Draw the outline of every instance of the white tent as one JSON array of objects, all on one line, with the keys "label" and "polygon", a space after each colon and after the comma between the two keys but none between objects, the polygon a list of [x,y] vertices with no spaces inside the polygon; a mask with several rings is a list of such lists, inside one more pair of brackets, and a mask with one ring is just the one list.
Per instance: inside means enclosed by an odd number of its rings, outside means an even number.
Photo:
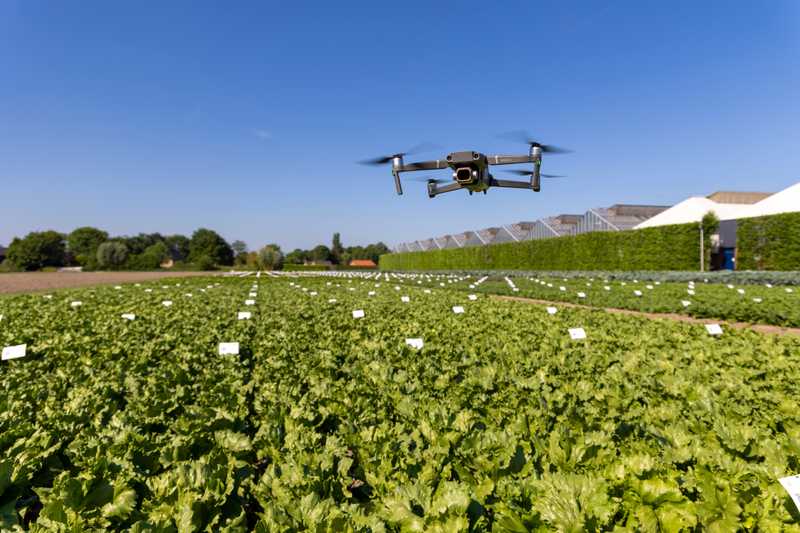
[{"label": "white tent", "polygon": [[746,216],[760,216],[790,212],[796,212],[800,211],[800,182],[799,182],[752,205],[750,211]]},{"label": "white tent", "polygon": [[691,197],[635,226],[636,229],[694,222],[699,222],[707,212],[714,211],[720,220],[727,220],[747,217],[754,206],[745,204],[725,204],[715,202],[705,197]]}]

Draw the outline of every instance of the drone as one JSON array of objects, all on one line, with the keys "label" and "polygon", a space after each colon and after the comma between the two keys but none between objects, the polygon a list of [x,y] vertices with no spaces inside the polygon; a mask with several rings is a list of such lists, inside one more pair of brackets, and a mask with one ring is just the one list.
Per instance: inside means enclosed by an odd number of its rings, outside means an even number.
[{"label": "drone", "polygon": [[[525,143],[529,145],[529,153],[525,155],[488,155],[475,151],[460,151],[450,153],[443,159],[406,163],[403,157],[422,150],[419,146],[406,152],[361,161],[362,164],[377,165],[391,164],[397,195],[403,195],[400,174],[404,172],[425,171],[447,169],[452,170],[452,180],[445,179],[425,178],[417,180],[426,182],[429,199],[437,195],[463,189],[467,190],[470,195],[477,192],[487,193],[490,187],[529,189],[539,193],[541,189],[541,178],[562,178],[566,176],[541,173],[542,153],[560,154],[570,151],[551,145],[542,144],[523,132],[517,132],[516,137],[522,136]],[[530,176],[528,181],[497,179],[490,172],[490,166],[532,163],[532,170],[512,169],[507,170],[521,176]]]}]

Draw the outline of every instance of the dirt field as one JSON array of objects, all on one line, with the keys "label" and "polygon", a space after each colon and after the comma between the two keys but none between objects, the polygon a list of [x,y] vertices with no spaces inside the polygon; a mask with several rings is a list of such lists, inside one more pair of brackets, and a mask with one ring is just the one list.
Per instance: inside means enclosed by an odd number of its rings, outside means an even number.
[{"label": "dirt field", "polygon": [[168,278],[221,275],[220,272],[84,272],[32,272],[28,273],[8,273],[0,274],[0,294],[55,290],[55,289],[68,288],[147,281]]}]

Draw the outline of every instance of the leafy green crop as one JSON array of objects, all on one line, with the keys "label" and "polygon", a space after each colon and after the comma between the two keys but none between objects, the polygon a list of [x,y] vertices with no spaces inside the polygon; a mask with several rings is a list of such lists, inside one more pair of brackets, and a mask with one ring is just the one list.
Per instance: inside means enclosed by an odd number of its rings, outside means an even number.
[{"label": "leafy green crop", "polygon": [[[800,340],[741,331],[710,338],[702,326],[616,316],[597,311],[564,308],[549,316],[542,307],[466,297],[464,292],[357,278],[260,278],[256,306],[243,306],[255,277],[240,279],[207,279],[88,290],[0,298],[0,346],[28,343],[27,357],[0,363],[0,530],[265,531],[566,531],[797,530],[798,513],[776,479],[800,471],[800,413],[797,409]],[[240,342],[239,356],[218,356],[219,342]],[[567,328],[584,327],[588,339],[570,341]],[[405,345],[405,338],[423,338],[421,351]],[[236,320],[242,310],[253,311],[253,320]],[[364,309],[365,318],[352,319],[353,309]],[[121,313],[136,313],[135,321],[122,320]],[[453,314],[453,305],[465,306],[465,314]]]}]

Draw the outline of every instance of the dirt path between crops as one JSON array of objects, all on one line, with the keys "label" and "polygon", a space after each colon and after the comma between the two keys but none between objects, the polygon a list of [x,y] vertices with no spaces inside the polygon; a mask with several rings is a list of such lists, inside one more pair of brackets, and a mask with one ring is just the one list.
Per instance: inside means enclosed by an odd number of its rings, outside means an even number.
[{"label": "dirt path between crops", "polygon": [[166,272],[42,272],[8,273],[0,274],[0,294],[9,293],[19,293],[112,284],[143,282],[168,278],[220,275],[220,272]]},{"label": "dirt path between crops", "polygon": [[800,328],[793,328],[762,324],[753,324],[741,322],[732,322],[716,319],[695,318],[690,316],[673,313],[650,313],[632,310],[616,308],[605,308],[571,303],[511,296],[497,295],[489,295],[492,299],[508,301],[514,301],[531,304],[554,305],[591,310],[603,310],[610,313],[636,316],[653,319],[664,319],[690,323],[703,324],[719,323],[735,329],[749,329],[761,333],[800,336]]}]

